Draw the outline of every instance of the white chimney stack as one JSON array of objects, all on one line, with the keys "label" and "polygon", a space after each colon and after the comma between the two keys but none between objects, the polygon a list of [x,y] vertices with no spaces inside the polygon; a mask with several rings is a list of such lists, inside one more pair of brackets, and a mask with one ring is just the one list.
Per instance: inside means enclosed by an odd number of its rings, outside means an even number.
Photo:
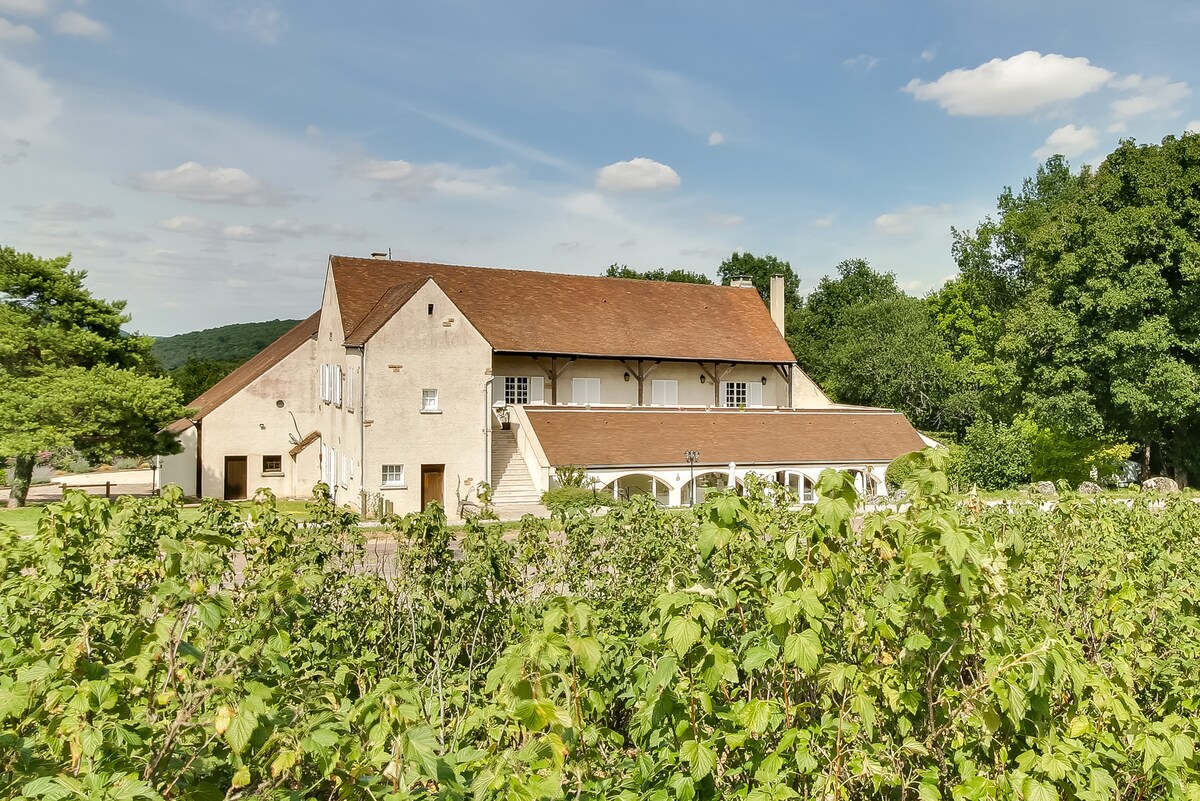
[{"label": "white chimney stack", "polygon": [[735,276],[730,281],[730,286],[738,288],[754,288],[754,285],[750,277],[746,276]]},{"label": "white chimney stack", "polygon": [[785,326],[785,280],[783,275],[775,274],[770,277],[769,292],[769,305],[771,318],[782,336]]}]

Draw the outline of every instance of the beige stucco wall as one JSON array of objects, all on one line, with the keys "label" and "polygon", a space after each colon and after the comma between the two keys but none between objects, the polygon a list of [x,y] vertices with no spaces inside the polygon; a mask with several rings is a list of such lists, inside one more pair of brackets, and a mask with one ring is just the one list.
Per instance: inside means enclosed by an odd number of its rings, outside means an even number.
[{"label": "beige stucco wall", "polygon": [[[364,349],[366,449],[363,461],[363,489],[372,496],[377,493],[392,504],[395,514],[419,511],[421,504],[421,465],[444,465],[444,505],[449,515],[456,518],[458,493],[465,497],[487,475],[486,426],[488,415],[491,347],[438,286],[430,280],[367,343]],[[382,487],[382,467],[386,464],[404,464],[405,487]],[[422,389],[438,389],[440,406],[438,413],[422,413]],[[434,314],[428,314],[428,305],[433,304]]]},{"label": "beige stucco wall", "polygon": [[[560,356],[557,367],[562,370],[558,383],[557,403],[574,404],[572,378],[600,378],[600,405],[636,405],[638,400],[638,384],[629,368],[619,360],[593,359],[577,359],[572,362]],[[719,391],[707,375],[702,384],[700,378],[704,371],[697,362],[663,362],[651,370],[644,381],[643,403],[650,406],[653,400],[652,385],[653,380],[676,380],[679,405],[701,407],[719,405]],[[729,368],[721,377],[721,381],[758,382],[762,387],[762,406],[767,407],[788,407],[789,403],[787,384],[773,365],[748,364]],[[545,404],[551,404],[551,383],[545,371],[552,367],[548,356],[535,361],[533,357],[498,355],[493,359],[493,373],[497,376],[541,376],[545,382]],[[817,387],[800,370],[794,370],[795,396],[807,409],[829,404]],[[502,399],[502,384],[496,383],[496,400]],[[653,361],[643,359],[643,369],[649,368]],[[624,379],[625,373],[630,373],[629,382]],[[711,363],[705,367],[711,372]]]},{"label": "beige stucco wall", "polygon": [[[307,497],[318,477],[303,458],[295,461],[288,454],[293,445],[317,426],[317,416],[314,381],[309,380],[315,364],[315,342],[309,340],[276,364],[240,392],[205,416],[201,423],[200,441],[203,493],[205,497],[224,497],[225,456],[247,456],[247,495],[253,495],[255,489],[265,487],[282,497]],[[263,474],[262,458],[265,454],[282,456],[282,472],[277,474]]]},{"label": "beige stucco wall", "polygon": [[[332,273],[328,272],[323,296],[321,324],[316,341],[316,357],[310,376],[319,413],[319,429],[322,435],[321,442],[313,445],[316,450],[318,480],[327,480],[331,475],[334,479],[330,488],[337,503],[359,508],[363,486],[362,463],[362,383],[363,369],[361,349],[349,349],[344,346],[345,334]],[[342,404],[322,400],[321,364],[342,368]],[[336,474],[328,472],[330,466],[327,461],[332,456]],[[353,380],[348,376],[355,371]]]}]

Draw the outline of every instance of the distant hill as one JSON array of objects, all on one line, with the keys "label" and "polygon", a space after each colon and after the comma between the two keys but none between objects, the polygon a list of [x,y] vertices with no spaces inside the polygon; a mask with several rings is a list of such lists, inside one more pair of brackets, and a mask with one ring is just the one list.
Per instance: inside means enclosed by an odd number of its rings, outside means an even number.
[{"label": "distant hill", "polygon": [[161,338],[157,338],[152,350],[166,370],[173,370],[181,366],[190,358],[215,361],[242,362],[252,357],[299,322],[298,320],[276,320],[262,322],[234,324]]}]

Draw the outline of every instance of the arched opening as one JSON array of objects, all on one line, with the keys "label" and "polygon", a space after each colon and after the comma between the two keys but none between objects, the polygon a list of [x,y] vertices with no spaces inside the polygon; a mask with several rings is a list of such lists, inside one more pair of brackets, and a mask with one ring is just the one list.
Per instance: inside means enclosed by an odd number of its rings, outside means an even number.
[{"label": "arched opening", "polygon": [[605,486],[603,491],[611,494],[614,499],[627,499],[640,495],[646,495],[652,497],[661,505],[668,505],[670,497],[670,486],[660,479],[648,474],[632,474],[624,476],[620,476]]},{"label": "arched opening", "polygon": [[776,472],[776,481],[780,484],[786,486],[796,497],[801,503],[812,503],[816,501],[815,485],[812,479],[800,471],[794,470],[785,470]]},{"label": "arched opening", "polygon": [[[701,503],[708,494],[714,492],[720,492],[726,490],[729,486],[730,475],[728,471],[712,471],[696,475],[693,480],[684,485],[681,496],[681,503],[688,506]],[[742,481],[735,479],[733,485],[741,491]]]}]

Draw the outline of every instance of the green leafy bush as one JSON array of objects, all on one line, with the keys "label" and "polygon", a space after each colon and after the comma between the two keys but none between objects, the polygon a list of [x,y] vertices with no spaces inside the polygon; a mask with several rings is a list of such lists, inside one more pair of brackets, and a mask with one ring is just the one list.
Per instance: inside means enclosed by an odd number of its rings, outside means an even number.
[{"label": "green leafy bush", "polygon": [[1200,658],[1200,505],[1174,498],[1165,507],[1070,497],[1045,510],[1033,504],[979,508],[948,496],[943,452],[921,452],[904,484],[913,496],[905,510],[862,513],[850,475],[827,472],[818,483],[819,501],[800,510],[751,482],[745,497],[720,492],[683,514],[637,497],[600,516],[564,513],[560,533],[529,516],[511,540],[499,525],[472,521],[455,534],[440,507],[392,520],[394,543],[364,542],[357,520],[319,493],[302,528],[264,493],[246,508],[208,501],[195,522],[182,518],[180,493],[111,504],[76,492],[46,510],[34,538],[0,527],[0,796],[10,798],[239,799],[791,799],[1192,799],[1200,789],[1200,686],[1193,677]]},{"label": "green leafy bush", "polygon": [[611,503],[612,498],[603,496],[594,489],[580,486],[558,486],[550,489],[541,495],[541,504],[551,510],[562,508],[581,508],[597,507]]},{"label": "green leafy bush", "polygon": [[1027,432],[1023,426],[1016,424],[1007,425],[984,419],[968,427],[959,445],[951,447],[950,475],[952,480],[963,490],[974,486],[988,490],[1007,489],[1029,482],[1033,455]]},{"label": "green leafy bush", "polygon": [[890,463],[886,470],[885,479],[888,489],[893,491],[899,489],[919,467],[921,458],[920,452],[911,452],[898,457]]}]

